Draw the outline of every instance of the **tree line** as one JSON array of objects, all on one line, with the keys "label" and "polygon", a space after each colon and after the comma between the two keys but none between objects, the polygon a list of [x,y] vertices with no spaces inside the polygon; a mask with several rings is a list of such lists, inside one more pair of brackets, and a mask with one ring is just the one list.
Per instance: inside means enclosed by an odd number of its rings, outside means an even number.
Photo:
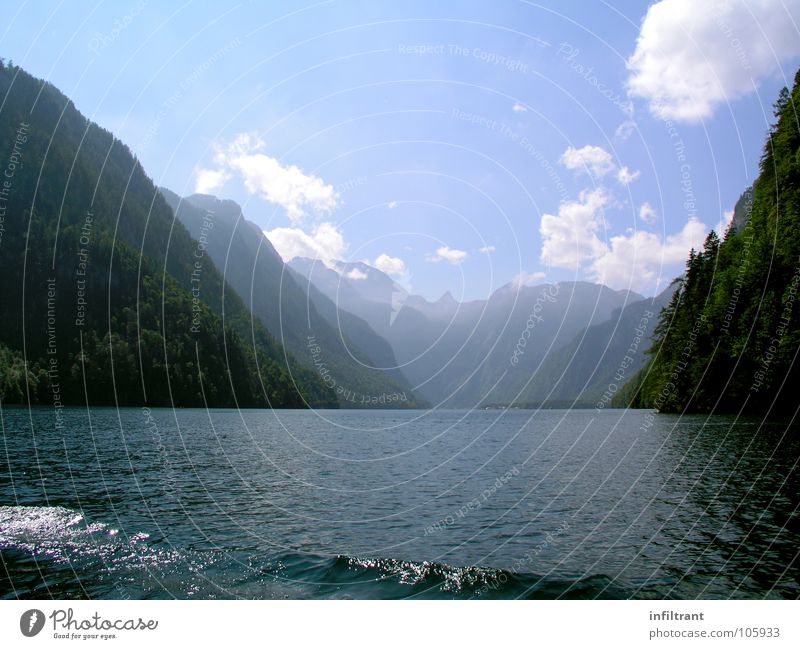
[{"label": "tree line", "polygon": [[794,413],[798,405],[795,389],[799,379],[797,357],[800,346],[800,229],[800,104],[800,74],[798,70],[792,91],[783,88],[774,106],[776,120],[769,130],[756,180],[737,203],[733,219],[721,241],[713,230],[707,237],[702,250],[692,250],[670,303],[661,313],[647,365],[626,386],[616,398],[615,405],[650,408],[665,412],[748,413],[779,416]]}]

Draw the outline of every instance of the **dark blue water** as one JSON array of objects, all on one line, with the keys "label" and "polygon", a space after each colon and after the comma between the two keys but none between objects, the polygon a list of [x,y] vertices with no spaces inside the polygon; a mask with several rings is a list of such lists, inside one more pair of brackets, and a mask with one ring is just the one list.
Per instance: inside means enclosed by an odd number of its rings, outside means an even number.
[{"label": "dark blue water", "polygon": [[665,598],[797,598],[800,594],[799,436],[796,428],[723,418],[657,416],[648,428],[645,411],[247,411],[67,409],[57,421],[52,410],[3,409],[0,452],[0,597],[188,598],[404,598]]}]

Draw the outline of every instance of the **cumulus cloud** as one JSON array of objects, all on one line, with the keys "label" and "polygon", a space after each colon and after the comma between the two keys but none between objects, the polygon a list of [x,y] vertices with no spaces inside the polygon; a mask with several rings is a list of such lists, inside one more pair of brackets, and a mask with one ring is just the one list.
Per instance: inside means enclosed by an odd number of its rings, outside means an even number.
[{"label": "cumulus cloud", "polygon": [[560,204],[558,214],[543,214],[540,225],[540,234],[542,238],[542,247],[540,260],[547,265],[575,270],[579,269],[586,260],[593,259],[603,254],[606,245],[596,236],[604,225],[603,210],[608,201],[608,196],[601,187],[592,191],[584,190],[577,201],[567,201]]},{"label": "cumulus cloud", "polygon": [[513,277],[511,283],[513,287],[518,288],[532,285],[543,279],[547,274],[543,272],[536,272],[528,273],[523,271]]},{"label": "cumulus cloud", "polygon": [[292,223],[300,223],[309,211],[318,214],[328,214],[339,205],[339,196],[332,185],[326,183],[319,177],[304,173],[297,165],[284,165],[278,160],[263,153],[264,143],[257,135],[243,133],[238,135],[226,146],[217,146],[215,157],[218,169],[201,169],[197,171],[196,184],[208,187],[210,183],[229,178],[234,171],[240,175],[248,192],[258,195],[267,201],[284,208]]},{"label": "cumulus cloud", "polygon": [[436,254],[428,255],[427,260],[434,262],[438,262],[445,261],[453,265],[458,265],[464,261],[469,254],[465,251],[451,248],[447,246],[442,246],[436,249]]},{"label": "cumulus cloud", "polygon": [[478,252],[489,254],[493,253],[496,251],[496,247],[492,245],[487,245],[489,246],[485,246],[478,249]]},{"label": "cumulus cloud", "polygon": [[527,107],[520,103],[517,103],[513,104],[512,109],[515,113],[523,113],[528,111]]},{"label": "cumulus cloud", "polygon": [[616,169],[616,178],[622,185],[627,185],[639,178],[640,172],[630,170],[627,166],[617,167],[611,154],[600,146],[587,145],[579,149],[568,147],[559,160],[562,165],[571,170],[585,171],[599,180]]},{"label": "cumulus cloud", "polygon": [[[602,189],[581,192],[579,200],[561,203],[558,214],[544,214],[540,226],[542,245],[540,260],[551,266],[575,271],[584,270],[590,279],[615,288],[630,288],[650,294],[664,287],[681,268],[691,248],[701,249],[709,228],[697,218],[690,218],[680,231],[666,236],[642,230],[631,230],[622,235],[612,236],[605,241],[599,237],[606,225],[602,213],[609,199]],[[647,218],[655,218],[655,211],[646,203],[640,208],[640,217],[645,214]]]},{"label": "cumulus cloud", "polygon": [[319,260],[331,267],[335,261],[342,258],[348,246],[340,229],[332,223],[325,222],[315,226],[310,234],[299,228],[281,227],[263,232],[267,237],[283,260],[287,262],[296,257],[305,257]]},{"label": "cumulus cloud", "polygon": [[629,74],[627,85],[630,95],[647,100],[651,111],[660,118],[694,122],[711,116],[718,105],[754,91],[759,80],[779,72],[782,64],[800,56],[800,41],[796,28],[800,20],[800,3],[781,0],[766,0],[702,2],[691,0],[662,0],[650,6],[642,23],[635,50],[627,63]]},{"label": "cumulus cloud", "polygon": [[691,217],[679,232],[663,238],[655,233],[639,230],[622,235],[611,237],[602,255],[593,260],[588,270],[590,276],[593,280],[615,288],[629,288],[647,293],[654,293],[663,288],[673,279],[674,269],[685,262],[691,248],[701,249],[709,228],[698,219]]},{"label": "cumulus cloud", "polygon": [[358,281],[367,279],[368,275],[362,270],[358,268],[353,268],[343,275],[349,279]]},{"label": "cumulus cloud", "polygon": [[617,180],[623,185],[627,185],[639,178],[640,174],[640,171],[631,172],[626,165],[617,170]]},{"label": "cumulus cloud", "polygon": [[393,257],[385,253],[383,253],[376,258],[370,265],[387,274],[399,277],[405,276],[407,273],[407,268],[405,263],[401,258]]},{"label": "cumulus cloud", "polygon": [[657,219],[657,214],[655,210],[648,202],[644,202],[640,207],[639,212],[639,218],[647,223],[654,223]]},{"label": "cumulus cloud", "polygon": [[198,168],[195,173],[195,192],[202,194],[210,194],[220,189],[230,178],[230,174],[222,170],[218,170]]},{"label": "cumulus cloud", "polygon": [[571,170],[586,170],[597,178],[601,178],[614,169],[615,167],[611,154],[602,147],[587,145],[578,150],[570,146],[562,155],[559,162],[567,168]]}]

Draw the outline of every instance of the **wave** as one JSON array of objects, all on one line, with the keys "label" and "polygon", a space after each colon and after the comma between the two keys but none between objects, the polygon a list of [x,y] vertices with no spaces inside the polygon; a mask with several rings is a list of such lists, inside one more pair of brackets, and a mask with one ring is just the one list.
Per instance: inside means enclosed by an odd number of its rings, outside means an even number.
[{"label": "wave", "polygon": [[388,558],[364,558],[340,555],[332,559],[318,558],[323,567],[311,573],[315,577],[320,573],[315,596],[326,597],[339,595],[359,598],[480,599],[504,599],[609,598],[625,598],[629,594],[604,575],[573,579],[514,572],[497,568],[474,566],[456,566],[443,563],[426,561],[419,562]]},{"label": "wave", "polygon": [[627,598],[629,593],[603,574],[580,578],[543,576],[488,567],[456,566],[436,562],[291,552],[265,555],[235,549],[207,551],[162,547],[141,532],[126,536],[106,523],[88,522],[80,512],[61,507],[0,507],[0,550],[5,574],[0,573],[0,594],[8,597],[245,598],[448,599],[550,599]]},{"label": "wave", "polygon": [[[150,544],[148,533],[138,532],[128,535],[106,523],[87,521],[81,512],[63,507],[0,506],[0,598],[87,598],[92,597],[115,598],[138,598],[157,595],[159,591],[166,591],[166,582],[162,577],[178,566],[183,557],[177,549]],[[175,591],[176,596],[185,591],[181,583]],[[140,582],[144,587],[135,587]]]},{"label": "wave", "polygon": [[86,521],[83,514],[75,510],[57,507],[0,506],[0,548],[13,548],[46,555],[55,562],[68,561],[74,553],[93,554],[99,558],[118,559],[121,553],[134,554],[143,562],[159,562],[164,560],[163,552],[155,551],[144,543],[150,536],[142,531],[129,536],[120,535],[118,530],[104,523]]}]

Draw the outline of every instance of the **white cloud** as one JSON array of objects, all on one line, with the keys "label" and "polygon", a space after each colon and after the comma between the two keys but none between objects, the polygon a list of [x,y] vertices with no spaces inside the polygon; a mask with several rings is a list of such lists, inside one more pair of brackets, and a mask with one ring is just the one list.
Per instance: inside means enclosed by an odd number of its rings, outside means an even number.
[{"label": "white cloud", "polygon": [[626,165],[617,170],[617,180],[622,184],[626,186],[640,177],[640,171],[631,172]]},{"label": "white cloud", "polygon": [[440,246],[433,255],[428,255],[427,259],[430,261],[435,262],[445,261],[453,265],[458,265],[465,260],[468,255],[466,251],[451,248],[447,246]]},{"label": "white cloud", "polygon": [[567,168],[573,170],[586,170],[596,177],[602,177],[614,169],[615,167],[611,154],[601,147],[587,145],[578,150],[570,146],[562,155],[559,162]]},{"label": "white cloud", "polygon": [[294,223],[301,222],[308,210],[317,214],[328,214],[339,205],[339,196],[332,185],[326,183],[319,177],[306,174],[296,165],[283,165],[280,161],[261,152],[264,148],[264,142],[255,135],[243,133],[236,136],[227,147],[218,146],[214,160],[221,167],[216,170],[201,170],[204,179],[217,179],[221,177],[228,177],[234,171],[240,174],[247,191],[284,208],[290,220]]},{"label": "white cloud", "polygon": [[629,288],[651,294],[663,289],[679,271],[686,259],[691,248],[701,249],[709,228],[696,218],[690,218],[680,232],[668,236],[664,239],[655,233],[640,230],[617,236],[611,237],[603,254],[594,259],[589,268],[589,275],[593,280],[615,288]]},{"label": "white cloud", "polygon": [[342,233],[333,223],[325,222],[316,226],[310,234],[299,228],[280,227],[263,232],[286,263],[295,257],[304,257],[320,260],[330,267],[337,260],[342,258],[348,246],[347,246]]},{"label": "white cloud", "polygon": [[715,227],[715,230],[719,237],[722,238],[728,227],[733,219],[734,214],[734,210],[732,209],[724,212],[720,220]]},{"label": "white cloud", "polygon": [[356,267],[348,271],[344,276],[349,279],[358,281],[367,279],[368,275],[362,270]]},{"label": "white cloud", "polygon": [[632,171],[626,166],[618,167],[615,163],[611,154],[600,146],[587,145],[579,149],[568,147],[559,160],[562,165],[571,170],[579,170],[586,171],[597,179],[602,178],[612,171],[616,171],[616,177],[619,182],[626,186],[640,177],[640,171]]},{"label": "white cloud", "polygon": [[408,271],[404,261],[402,259],[383,253],[376,258],[373,262],[365,262],[381,271],[389,275],[402,279],[406,279],[408,276]]},{"label": "white cloud", "polygon": [[543,279],[547,274],[543,272],[538,272],[528,273],[523,271],[513,277],[511,283],[515,288],[519,288],[523,286],[528,286],[536,283]]},{"label": "white cloud", "polygon": [[628,119],[621,123],[617,128],[614,136],[622,140],[627,140],[637,127],[636,122],[632,119]]},{"label": "white cloud", "polygon": [[800,3],[781,0],[718,1],[662,0],[650,6],[642,23],[635,51],[626,64],[630,73],[627,84],[630,95],[648,100],[651,111],[660,118],[694,122],[711,116],[718,105],[754,91],[759,80],[779,72],[782,65],[800,55],[800,40],[797,29],[800,18]]},{"label": "white cloud", "polygon": [[394,209],[397,207],[398,203],[396,200],[394,200],[387,203],[387,207],[390,209]]},{"label": "white cloud", "polygon": [[644,202],[640,207],[639,214],[639,218],[647,223],[654,223],[657,219],[657,214],[655,210],[648,202]]},{"label": "white cloud", "polygon": [[195,173],[195,192],[202,194],[210,194],[221,188],[230,178],[230,174],[222,170],[218,170],[198,168]]},{"label": "white cloud", "polygon": [[577,270],[587,260],[594,259],[603,254],[606,245],[598,238],[597,233],[604,225],[602,211],[608,200],[607,194],[601,187],[592,191],[582,191],[578,201],[562,202],[559,206],[558,215],[543,214],[540,225],[540,232],[542,239],[541,261],[549,266]]},{"label": "white cloud", "polygon": [[[690,218],[679,232],[664,237],[644,230],[629,230],[626,234],[609,237],[608,241],[602,241],[598,235],[605,226],[602,212],[609,199],[602,188],[582,192],[578,201],[561,203],[557,215],[544,214],[539,228],[542,239],[541,261],[552,266],[574,270],[585,270],[590,279],[615,288],[629,288],[651,294],[663,288],[681,270],[691,248],[701,249],[709,228],[697,218]],[[647,202],[640,207],[640,216],[644,221],[655,217],[655,211]]]},{"label": "white cloud", "polygon": [[496,247],[492,245],[487,245],[489,246],[485,246],[478,249],[478,252],[489,254],[493,253],[496,251]]},{"label": "white cloud", "polygon": [[517,113],[523,113],[528,111],[527,107],[520,103],[516,103],[512,105],[512,110]]}]

